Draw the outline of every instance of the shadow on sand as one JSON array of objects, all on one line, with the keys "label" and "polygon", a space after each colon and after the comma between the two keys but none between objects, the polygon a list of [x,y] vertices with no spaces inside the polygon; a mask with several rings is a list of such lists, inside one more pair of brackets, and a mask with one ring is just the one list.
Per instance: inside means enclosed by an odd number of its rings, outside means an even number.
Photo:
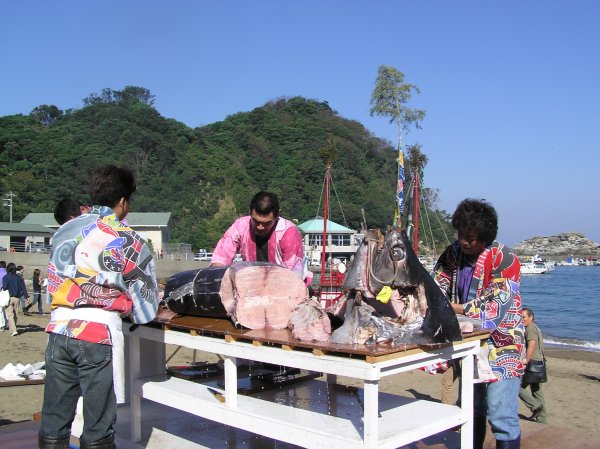
[{"label": "shadow on sand", "polygon": [[19,334],[30,333],[44,332],[45,330],[46,329],[35,324],[27,324],[25,325],[17,325],[17,330]]}]

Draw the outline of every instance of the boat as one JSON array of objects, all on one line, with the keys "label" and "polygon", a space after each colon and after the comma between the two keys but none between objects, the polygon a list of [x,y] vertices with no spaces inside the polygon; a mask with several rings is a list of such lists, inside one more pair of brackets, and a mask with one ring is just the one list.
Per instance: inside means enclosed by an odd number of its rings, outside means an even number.
[{"label": "boat", "polygon": [[577,257],[571,256],[570,256],[560,263],[563,266],[579,266],[584,264],[584,263],[583,259]]},{"label": "boat", "polygon": [[530,262],[524,262],[526,263],[521,263],[521,271],[520,269],[521,274],[543,274],[547,272],[548,271],[544,264],[537,264]]},{"label": "boat", "polygon": [[537,255],[533,256],[529,262],[521,262],[521,274],[543,274],[549,271],[554,268],[549,268],[549,263],[543,260]]}]

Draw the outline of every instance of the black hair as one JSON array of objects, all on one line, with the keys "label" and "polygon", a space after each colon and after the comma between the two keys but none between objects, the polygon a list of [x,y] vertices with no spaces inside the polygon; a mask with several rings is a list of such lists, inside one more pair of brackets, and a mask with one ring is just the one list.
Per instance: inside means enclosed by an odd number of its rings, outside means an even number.
[{"label": "black hair", "polygon": [[6,262],[4,261],[0,261],[0,268],[6,268]]},{"label": "black hair", "polygon": [[136,190],[136,184],[135,177],[132,171],[126,168],[122,168],[111,165],[107,165],[96,170],[91,177],[89,191],[91,200],[94,205],[105,206],[112,208],[116,206],[123,197],[127,202]]},{"label": "black hair", "polygon": [[33,277],[39,277],[41,274],[41,269],[40,271],[37,267],[36,269],[34,269],[33,273]]},{"label": "black hair", "polygon": [[15,263],[11,262],[10,261],[7,265],[6,269],[8,274],[9,273],[12,272],[13,274],[16,270],[16,266]]},{"label": "black hair", "polygon": [[265,191],[259,191],[252,199],[250,205],[250,211],[254,211],[260,215],[267,215],[272,212],[274,217],[278,217],[279,213],[279,201],[277,195],[273,193]]},{"label": "black hair", "polygon": [[528,316],[535,320],[535,316],[533,310],[529,308],[522,308],[522,312],[526,312]]},{"label": "black hair", "polygon": [[81,215],[81,207],[84,206],[80,201],[73,198],[66,198],[58,202],[54,210],[54,215],[55,219],[60,226],[73,218]]},{"label": "black hair", "polygon": [[463,234],[471,234],[481,241],[485,242],[486,245],[490,245],[495,239],[498,231],[498,219],[497,214],[493,206],[484,200],[479,200],[467,198],[459,203],[452,217],[452,226],[458,231]]}]

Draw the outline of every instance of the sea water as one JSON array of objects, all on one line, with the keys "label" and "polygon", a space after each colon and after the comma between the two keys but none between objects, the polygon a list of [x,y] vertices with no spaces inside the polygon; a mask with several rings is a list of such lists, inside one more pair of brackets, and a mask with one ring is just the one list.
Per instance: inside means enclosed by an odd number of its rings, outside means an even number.
[{"label": "sea water", "polygon": [[557,266],[554,270],[541,274],[521,276],[521,293],[523,307],[531,308],[535,315],[535,322],[543,332],[544,342],[548,344],[574,346],[582,349],[600,351],[600,266]]}]

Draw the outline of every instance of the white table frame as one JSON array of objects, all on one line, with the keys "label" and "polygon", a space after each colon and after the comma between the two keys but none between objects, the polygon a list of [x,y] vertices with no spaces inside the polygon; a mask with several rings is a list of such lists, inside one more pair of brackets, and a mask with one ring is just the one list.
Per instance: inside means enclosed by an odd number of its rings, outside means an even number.
[{"label": "white table frame", "polygon": [[[142,432],[142,397],[207,419],[303,447],[314,448],[397,448],[457,426],[461,426],[461,449],[472,449],[473,419],[473,381],[474,357],[478,352],[482,336],[469,338],[451,345],[429,350],[413,349],[371,359],[363,357],[327,354],[319,351],[299,350],[253,342],[199,335],[188,332],[145,326],[141,326],[132,331],[124,329],[128,350],[128,380],[132,441],[140,442]],[[337,375],[363,380],[364,388],[364,412],[361,423],[352,422],[347,419],[292,407],[238,394],[236,358],[281,365],[325,373],[329,383],[334,383]],[[379,382],[382,378],[422,367],[448,359],[462,359],[461,407],[418,399],[406,405],[383,411],[379,411]],[[224,358],[224,389],[216,395],[215,388],[165,375],[165,344],[186,347],[220,355]]]}]

